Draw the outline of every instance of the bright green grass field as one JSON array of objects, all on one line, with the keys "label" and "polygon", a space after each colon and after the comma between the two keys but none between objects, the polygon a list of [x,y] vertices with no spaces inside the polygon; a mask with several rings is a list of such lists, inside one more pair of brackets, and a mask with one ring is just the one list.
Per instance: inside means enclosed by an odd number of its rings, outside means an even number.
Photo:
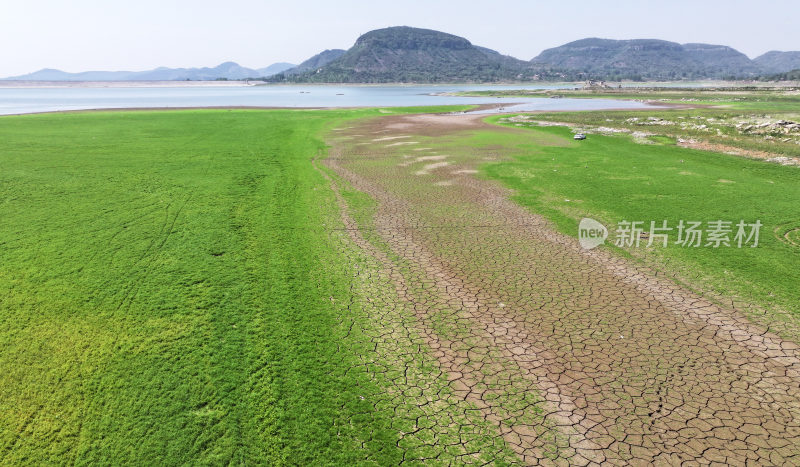
[{"label": "bright green grass field", "polygon": [[321,134],[349,119],[388,111],[234,111],[111,112],[0,117],[0,445],[0,464],[135,464],[139,465],[321,463],[347,465],[365,457],[395,464],[401,457],[395,434],[386,429],[392,414],[375,411],[356,395],[370,391],[370,383],[354,358],[362,349],[348,346],[348,310],[333,303],[349,303],[352,277],[340,247],[320,225],[338,223],[338,212],[328,183],[314,167],[311,158],[325,154]]},{"label": "bright green grass field", "polygon": [[[321,135],[351,119],[393,112],[385,110],[345,111],[238,111],[112,112],[0,117],[0,464],[315,464],[351,465],[367,458],[384,465],[402,460],[390,410],[377,410],[358,395],[380,392],[357,358],[364,349],[351,331],[367,325],[352,299],[353,271],[342,245],[321,226],[339,226],[338,211],[327,182],[310,161],[325,152]],[[771,229],[800,227],[800,170],[671,146],[641,146],[624,137],[598,137],[561,147],[551,145],[571,135],[563,128],[531,129],[531,139],[484,131],[461,145],[517,144],[516,160],[488,165],[485,172],[518,190],[518,201],[554,219],[561,229],[575,235],[576,220],[585,214],[610,223],[620,220],[762,219],[762,246],[756,249],[668,249],[666,257],[724,291],[756,296],[761,302],[797,311],[799,249],[777,239]]]},{"label": "bright green grass field", "polygon": [[[546,215],[565,233],[578,236],[578,220],[585,216],[600,220],[607,226],[613,238],[619,221],[644,221],[648,231],[651,221],[667,220],[670,227],[676,228],[679,221],[761,221],[763,225],[758,248],[686,248],[672,244],[666,249],[655,247],[645,254],[645,247],[633,251],[634,256],[654,259],[687,280],[688,285],[702,285],[720,294],[736,295],[766,307],[793,312],[795,319],[800,319],[800,247],[795,228],[800,230],[800,169],[716,153],[679,148],[673,144],[636,144],[629,136],[608,136],[590,135],[586,141],[572,142],[572,132],[562,127],[531,127],[528,142],[517,141],[513,160],[485,165],[484,173],[516,191],[516,200],[536,212]],[[511,141],[504,135],[485,131],[464,144],[481,145],[503,144]],[[788,231],[798,246],[778,239]],[[562,137],[562,145],[552,145],[552,137]],[[672,231],[670,240],[677,241],[677,231]]]}]

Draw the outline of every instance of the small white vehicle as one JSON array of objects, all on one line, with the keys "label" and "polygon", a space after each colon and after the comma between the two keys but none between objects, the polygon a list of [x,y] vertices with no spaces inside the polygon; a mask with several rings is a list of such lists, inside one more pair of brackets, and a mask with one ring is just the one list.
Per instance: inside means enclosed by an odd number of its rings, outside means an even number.
[{"label": "small white vehicle", "polygon": [[584,140],[586,139],[586,135],[581,133],[579,133],[574,135],[574,140]]}]

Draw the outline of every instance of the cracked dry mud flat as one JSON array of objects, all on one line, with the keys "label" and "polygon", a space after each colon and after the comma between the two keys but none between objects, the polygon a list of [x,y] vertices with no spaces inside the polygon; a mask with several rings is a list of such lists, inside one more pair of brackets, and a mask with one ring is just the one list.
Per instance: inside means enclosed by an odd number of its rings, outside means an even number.
[{"label": "cracked dry mud flat", "polygon": [[[361,284],[358,291],[376,328],[367,334],[376,352],[361,357],[387,389],[387,394],[375,395],[376,405],[394,408],[406,462],[434,458],[446,463],[484,463],[497,460],[528,465],[652,465],[800,465],[800,347],[747,322],[736,310],[725,309],[606,252],[581,250],[576,241],[556,232],[542,218],[512,203],[506,190],[473,174],[480,163],[503,156],[503,148],[443,151],[431,149],[431,140],[456,142],[475,128],[491,128],[476,116],[415,115],[378,118],[332,132],[332,150],[325,161],[346,228],[342,233],[373,268],[354,268]],[[375,203],[369,208],[346,202],[345,189],[366,193]],[[497,127],[496,131],[525,131]]]}]

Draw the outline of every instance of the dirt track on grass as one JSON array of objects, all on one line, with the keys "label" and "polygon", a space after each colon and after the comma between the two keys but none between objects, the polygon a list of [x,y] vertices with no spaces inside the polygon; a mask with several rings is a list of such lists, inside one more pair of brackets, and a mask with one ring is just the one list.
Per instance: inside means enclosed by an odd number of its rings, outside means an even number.
[{"label": "dirt track on grass", "polygon": [[[555,232],[546,221],[509,201],[507,190],[472,175],[480,162],[503,157],[503,147],[442,153],[425,147],[432,137],[457,141],[461,134],[486,125],[475,115],[444,116],[422,115],[382,117],[333,132],[333,150],[324,163],[354,188],[371,196],[378,204],[369,226],[361,225],[333,182],[350,239],[365,253],[376,261],[392,281],[398,298],[412,310],[414,327],[448,379],[450,390],[478,412],[526,465],[651,464],[710,463],[776,465],[800,465],[800,347],[747,322],[736,310],[723,309],[655,275],[604,252],[582,250],[573,239]],[[424,394],[427,400],[436,400],[439,394]],[[438,426],[431,427],[435,445]],[[495,131],[524,131],[499,127]]]}]

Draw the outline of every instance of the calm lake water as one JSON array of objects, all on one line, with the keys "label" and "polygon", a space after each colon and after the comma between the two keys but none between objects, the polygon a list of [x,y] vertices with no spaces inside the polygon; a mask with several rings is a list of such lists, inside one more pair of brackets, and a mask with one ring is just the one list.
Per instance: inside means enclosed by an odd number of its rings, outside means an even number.
[{"label": "calm lake water", "polygon": [[[269,86],[194,86],[152,87],[0,87],[0,115],[56,111],[119,108],[156,107],[160,108],[183,107],[244,106],[285,107],[375,107],[504,103],[509,105],[505,110],[597,110],[615,108],[643,108],[648,106],[639,102],[596,99],[502,98],[440,96],[436,93],[472,90],[534,89],[558,89],[560,86],[483,86],[479,85],[451,86],[345,86],[323,85],[311,86],[291,85]],[[518,102],[520,106],[509,106]]]}]

